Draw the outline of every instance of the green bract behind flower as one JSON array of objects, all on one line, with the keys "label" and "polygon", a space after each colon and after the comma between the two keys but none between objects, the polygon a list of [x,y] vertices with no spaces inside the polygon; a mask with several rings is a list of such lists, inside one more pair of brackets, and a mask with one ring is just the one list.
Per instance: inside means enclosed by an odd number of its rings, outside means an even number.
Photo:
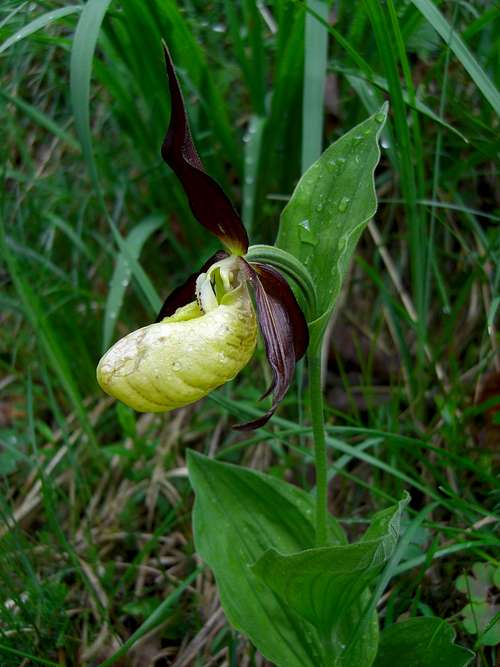
[{"label": "green bract behind flower", "polygon": [[246,283],[240,279],[238,269],[233,270],[234,258],[229,258],[211,267],[210,272],[201,276],[199,281],[198,300],[177,309],[175,313],[159,322],[136,330],[119,341],[102,357],[97,369],[97,379],[103,390],[136,410],[146,412],[163,412],[184,406],[200,399],[219,386],[234,378],[250,359],[256,346],[257,326],[255,314]]}]

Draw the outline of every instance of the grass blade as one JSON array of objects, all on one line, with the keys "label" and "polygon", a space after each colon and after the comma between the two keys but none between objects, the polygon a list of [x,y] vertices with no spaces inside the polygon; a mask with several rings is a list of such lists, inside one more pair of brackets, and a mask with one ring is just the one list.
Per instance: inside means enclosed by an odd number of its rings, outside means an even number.
[{"label": "grass blade", "polygon": [[48,12],[38,17],[12,35],[0,45],[0,54],[6,50],[11,46],[58,19],[71,14],[79,12],[82,10],[82,6],[78,5],[73,5],[71,6],[65,7]]},{"label": "grass blade", "polygon": [[265,118],[258,116],[251,117],[246,138],[244,165],[243,201],[242,206],[242,219],[251,237],[255,211],[257,184],[260,162],[263,132],[266,122]]},{"label": "grass blade", "polygon": [[[123,302],[124,295],[130,279],[131,269],[127,258],[124,253],[120,253],[112,277],[106,303],[104,319],[102,351],[105,352],[110,345],[114,330]],[[141,222],[131,231],[129,235],[124,241],[132,257],[137,260],[144,244],[153,232],[159,228],[163,221],[163,216],[157,215],[146,219]]]},{"label": "grass blade", "polygon": [[[303,114],[302,137],[302,172],[306,171],[313,162],[318,159],[322,151],[324,107],[324,96],[327,58],[328,32],[322,23],[318,21],[314,13],[308,12],[306,18],[305,39],[304,54],[305,52],[304,71]],[[309,0],[308,5],[310,10],[325,20],[328,14],[328,4],[323,0]]]},{"label": "grass blade", "polygon": [[500,93],[476,59],[460,36],[453,29],[439,10],[431,0],[412,0],[412,2],[448,45],[458,59],[469,74],[477,86],[496,112],[500,115]]},{"label": "grass blade", "polygon": [[408,123],[399,74],[397,49],[392,27],[384,7],[376,0],[363,0],[372,26],[378,50],[388,82],[391,98],[397,148],[394,152],[397,162],[394,166],[400,173],[400,186],[405,200],[408,219],[411,260],[412,283],[417,317],[416,318],[418,341],[417,361],[415,372],[418,380],[422,381],[422,369],[424,362],[424,353],[426,333],[426,316],[424,312],[424,276],[425,258],[424,253],[425,223],[424,212],[418,210],[416,202],[423,195],[418,193],[419,179],[413,159],[416,148],[413,144]]},{"label": "grass blade", "polygon": [[5,652],[19,657],[24,659],[21,664],[26,664],[26,660],[29,660],[31,662],[49,667],[59,667],[60,663],[58,663],[38,657],[28,653],[14,649],[11,647],[1,644],[0,645],[0,650]]},{"label": "grass blade", "polygon": [[75,32],[71,54],[70,75],[71,100],[75,119],[75,125],[82,147],[83,154],[100,203],[109,223],[114,238],[121,252],[125,254],[127,260],[153,311],[160,309],[161,302],[151,282],[140,265],[130,253],[114,222],[108,215],[101,191],[93,152],[90,125],[90,87],[93,59],[98,37],[103,20],[111,0],[89,0],[83,10]]},{"label": "grass blade", "polygon": [[119,658],[124,656],[137,641],[157,627],[166,620],[172,607],[183,593],[200,573],[203,568],[198,568],[193,572],[184,580],[178,586],[158,607],[115,653],[109,658],[101,663],[100,667],[109,667],[116,662]]},{"label": "grass blade", "polygon": [[3,222],[0,218],[0,252],[8,268],[19,298],[23,306],[26,315],[33,329],[36,333],[48,359],[77,414],[82,425],[92,444],[96,446],[95,436],[91,425],[77,385],[71,372],[65,355],[60,345],[57,334],[51,325],[47,315],[46,308],[39,297],[23,274],[13,254],[8,246]]},{"label": "grass blade", "polygon": [[93,57],[101,25],[111,0],[89,0],[83,9],[74,35],[70,66],[70,90],[76,130],[81,143],[85,161],[94,184],[98,182],[96,168],[92,148],[92,142],[90,128],[90,86]]},{"label": "grass blade", "polygon": [[34,122],[51,133],[76,151],[80,151],[80,146],[73,136],[67,132],[56,123],[48,116],[29,103],[19,97],[11,95],[4,90],[0,90],[0,95],[13,104],[20,110],[24,112]]}]

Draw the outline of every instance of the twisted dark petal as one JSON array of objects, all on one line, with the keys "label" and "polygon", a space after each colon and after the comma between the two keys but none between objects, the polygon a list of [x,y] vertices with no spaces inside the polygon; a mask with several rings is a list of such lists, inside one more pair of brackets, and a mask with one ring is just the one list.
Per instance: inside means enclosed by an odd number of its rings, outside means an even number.
[{"label": "twisted dark petal", "polygon": [[191,302],[195,299],[195,294],[196,280],[201,273],[205,273],[210,267],[214,263],[223,259],[229,255],[223,251],[218,251],[204,264],[198,272],[194,273],[181,285],[174,289],[165,301],[155,321],[158,322],[169,316],[174,314],[177,309]]},{"label": "twisted dark petal", "polygon": [[182,94],[171,57],[166,45],[164,45],[165,59],[171,99],[171,114],[169,127],[161,149],[161,156],[173,170],[181,182],[188,199],[192,211],[197,220],[224,243],[233,254],[244,255],[248,248],[248,237],[241,220],[230,201],[216,181],[206,174],[193,142],[186,113]]},{"label": "twisted dark petal", "polygon": [[304,355],[307,349],[309,341],[309,333],[307,323],[303,313],[287,281],[277,269],[270,265],[258,262],[253,262],[252,266],[256,271],[261,282],[268,297],[278,301],[287,313],[292,331],[292,338],[295,357],[295,361],[300,360]]},{"label": "twisted dark petal", "polygon": [[273,376],[271,384],[262,398],[273,392],[273,402],[270,410],[259,419],[234,427],[239,430],[250,430],[264,425],[274,413],[287,391],[293,378],[296,361],[304,355],[309,341],[308,327],[304,316],[288,284],[281,274],[269,264],[253,263],[249,265],[250,280],[254,288],[258,319],[265,346],[267,358],[272,370]]}]

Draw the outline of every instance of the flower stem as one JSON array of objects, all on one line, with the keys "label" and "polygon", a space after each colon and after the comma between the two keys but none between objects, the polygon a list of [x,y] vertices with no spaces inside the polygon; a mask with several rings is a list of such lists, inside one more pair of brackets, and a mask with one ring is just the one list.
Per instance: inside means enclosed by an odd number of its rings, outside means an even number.
[{"label": "flower stem", "polygon": [[324,423],[324,417],[323,396],[321,376],[322,371],[321,364],[321,346],[316,346],[308,352],[310,404],[315,451],[316,489],[316,505],[315,528],[316,546],[327,546],[327,523],[328,507],[327,484],[327,458]]}]

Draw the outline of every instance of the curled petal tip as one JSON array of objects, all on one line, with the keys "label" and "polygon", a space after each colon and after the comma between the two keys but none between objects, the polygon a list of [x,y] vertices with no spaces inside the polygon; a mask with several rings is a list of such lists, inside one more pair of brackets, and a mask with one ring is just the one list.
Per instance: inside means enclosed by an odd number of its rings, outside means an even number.
[{"label": "curled petal tip", "polygon": [[234,431],[235,430],[244,432],[257,429],[263,427],[271,418],[274,414],[277,406],[270,410],[260,417],[254,420],[233,426]]}]

